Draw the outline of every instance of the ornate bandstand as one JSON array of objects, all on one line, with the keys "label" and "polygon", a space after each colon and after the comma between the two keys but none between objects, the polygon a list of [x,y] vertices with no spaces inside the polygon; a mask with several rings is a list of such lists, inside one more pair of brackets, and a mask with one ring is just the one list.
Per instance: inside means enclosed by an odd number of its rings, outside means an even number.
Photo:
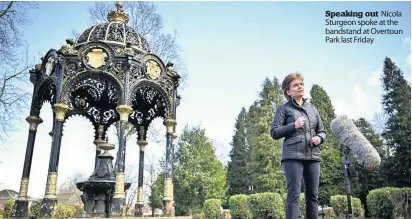
[{"label": "ornate bandstand", "polygon": [[[77,183],[77,188],[83,192],[82,199],[87,217],[107,217],[125,214],[125,192],[131,185],[125,181],[126,134],[129,126],[135,128],[137,135],[137,143],[140,147],[137,208],[141,210],[143,206],[143,172],[145,147],[149,144],[146,139],[148,128],[153,120],[160,117],[166,127],[165,185],[164,190],[163,206],[165,213],[173,215],[174,211],[171,155],[172,143],[175,138],[176,112],[180,99],[177,93],[180,77],[174,69],[172,63],[164,64],[160,58],[151,52],[148,41],[128,25],[129,16],[122,10],[122,3],[116,2],[116,9],[107,14],[108,22],[95,25],[85,30],[75,41],[70,40],[58,50],[50,49],[42,59],[42,64],[38,64],[30,72],[30,80],[34,86],[30,114],[26,119],[29,124],[29,132],[23,171],[18,199],[13,210],[13,218],[26,218],[28,213],[28,202],[27,197],[31,165],[38,125],[42,123],[40,111],[44,102],[49,102],[53,109],[53,120],[52,140],[46,187],[41,209],[41,215],[48,217],[52,216],[57,202],[56,189],[63,125],[71,116],[80,115],[90,120],[94,127],[96,152],[94,172],[87,181]],[[119,127],[119,142],[116,146],[108,142],[107,135],[108,128],[116,123]],[[108,151],[113,149],[117,149],[116,165],[112,165],[113,158]]]}]

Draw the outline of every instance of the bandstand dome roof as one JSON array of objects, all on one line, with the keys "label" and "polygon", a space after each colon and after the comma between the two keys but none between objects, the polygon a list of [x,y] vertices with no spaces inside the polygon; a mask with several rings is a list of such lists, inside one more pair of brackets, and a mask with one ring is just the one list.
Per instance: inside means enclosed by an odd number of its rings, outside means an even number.
[{"label": "bandstand dome roof", "polygon": [[116,3],[117,9],[110,12],[107,17],[108,18],[108,22],[103,23],[92,26],[85,30],[76,40],[73,46],[76,50],[84,44],[95,41],[103,42],[113,46],[121,47],[125,48],[127,43],[130,43],[130,47],[144,53],[150,53],[151,51],[147,40],[138,33],[132,28],[126,25],[129,19],[127,14],[122,11],[122,5],[121,1]]}]

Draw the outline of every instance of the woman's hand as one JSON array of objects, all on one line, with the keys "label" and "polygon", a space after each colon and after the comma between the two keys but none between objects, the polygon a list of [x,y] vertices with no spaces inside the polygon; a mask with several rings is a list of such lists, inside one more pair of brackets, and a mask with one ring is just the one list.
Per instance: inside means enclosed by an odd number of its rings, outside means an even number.
[{"label": "woman's hand", "polygon": [[311,143],[313,143],[315,145],[319,145],[321,141],[321,138],[319,136],[315,136],[311,139]]},{"label": "woman's hand", "polygon": [[302,116],[298,118],[297,119],[295,122],[295,127],[296,129],[304,127],[304,125],[305,117]]}]

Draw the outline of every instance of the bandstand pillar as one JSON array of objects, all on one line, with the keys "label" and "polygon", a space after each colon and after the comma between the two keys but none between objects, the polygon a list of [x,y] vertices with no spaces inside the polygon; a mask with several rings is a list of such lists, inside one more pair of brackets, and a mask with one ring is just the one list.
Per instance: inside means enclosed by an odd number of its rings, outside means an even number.
[{"label": "bandstand pillar", "polygon": [[112,215],[125,215],[125,172],[124,174],[125,168],[125,161],[126,143],[127,127],[129,115],[132,113],[132,107],[125,105],[119,105],[116,109],[120,115],[120,119],[119,142],[119,146],[117,154],[117,158],[116,181],[116,186],[112,204]]},{"label": "bandstand pillar", "polygon": [[54,105],[55,116],[56,114],[53,130],[52,144],[49,162],[48,174],[45,195],[43,199],[40,211],[40,215],[43,217],[51,217],[57,203],[57,198],[56,194],[58,171],[58,167],[60,151],[61,142],[63,127],[63,123],[65,119],[66,114],[70,107],[64,104],[59,103]]},{"label": "bandstand pillar", "polygon": [[42,119],[38,116],[30,116],[25,119],[29,124],[29,132],[26,149],[24,164],[19,193],[18,199],[16,200],[13,212],[12,218],[23,218],[28,216],[28,199],[27,201],[28,194],[28,190],[30,174],[33,154],[37,129],[38,125],[42,123]]},{"label": "bandstand pillar", "polygon": [[145,148],[148,143],[145,139],[144,141],[142,137],[141,139],[137,141],[137,145],[138,144],[140,148],[139,157],[139,167],[138,189],[137,198],[136,209],[139,215],[137,216],[142,216],[144,204],[143,201],[144,195],[143,191],[144,163],[144,158]]},{"label": "bandstand pillar", "polygon": [[163,202],[164,209],[166,214],[172,216],[174,216],[174,209],[173,188],[173,184],[172,177],[173,179],[172,171],[171,152],[173,141],[173,136],[175,128],[176,122],[174,119],[167,118],[169,119],[165,119],[163,123],[166,127],[166,149],[165,170],[164,195]]}]

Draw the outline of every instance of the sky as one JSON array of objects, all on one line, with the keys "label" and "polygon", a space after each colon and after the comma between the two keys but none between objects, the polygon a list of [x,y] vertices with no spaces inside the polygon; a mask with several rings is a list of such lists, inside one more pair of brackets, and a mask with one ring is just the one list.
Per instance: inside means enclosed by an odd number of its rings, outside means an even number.
[{"label": "sky", "polygon": [[[216,143],[216,154],[225,165],[229,159],[230,143],[233,134],[236,118],[242,107],[248,108],[258,96],[262,83],[266,77],[282,80],[287,74],[298,71],[304,76],[307,98],[312,85],[317,84],[323,87],[330,97],[338,115],[345,114],[352,118],[363,117],[371,121],[375,114],[381,111],[380,101],[382,90],[379,78],[385,57],[389,57],[401,68],[409,83],[411,77],[410,52],[411,2],[156,2],[158,13],[165,19],[164,32],[171,33],[176,30],[178,34],[178,42],[182,49],[181,57],[187,69],[188,77],[187,84],[181,93],[182,99],[177,114],[177,133],[179,134],[185,125],[193,126],[200,124],[206,129],[206,133]],[[49,49],[58,49],[65,44],[65,40],[72,37],[72,30],[81,33],[91,25],[88,11],[94,2],[39,2],[37,9],[30,12],[31,25],[24,29],[24,37],[30,46],[30,54],[40,64],[40,57],[44,56]],[[375,36],[374,44],[333,44],[325,43],[325,14],[326,10],[335,11],[349,10],[366,12],[387,10],[401,12],[403,17],[393,17],[400,25],[387,28],[404,30],[402,35],[383,35]],[[60,156],[58,183],[62,183],[75,173],[79,173],[88,176],[93,172],[95,147],[93,143],[93,129],[91,123],[80,117],[73,117],[65,123]],[[28,123],[21,123],[17,132],[11,134],[8,143],[0,149],[0,189],[8,188],[18,191],[23,166],[28,134]],[[49,104],[44,104],[40,117],[45,121],[39,126],[35,146],[28,195],[41,199],[44,195],[51,144],[51,138],[48,134],[52,128],[52,114]],[[137,171],[139,149],[136,143],[136,139],[133,135],[127,143],[126,159],[127,171]],[[149,138],[149,144],[146,148],[145,164],[155,162],[164,154],[165,144],[154,144]],[[21,109],[22,119],[29,115],[29,109]],[[116,153],[112,151],[114,158]]]}]

